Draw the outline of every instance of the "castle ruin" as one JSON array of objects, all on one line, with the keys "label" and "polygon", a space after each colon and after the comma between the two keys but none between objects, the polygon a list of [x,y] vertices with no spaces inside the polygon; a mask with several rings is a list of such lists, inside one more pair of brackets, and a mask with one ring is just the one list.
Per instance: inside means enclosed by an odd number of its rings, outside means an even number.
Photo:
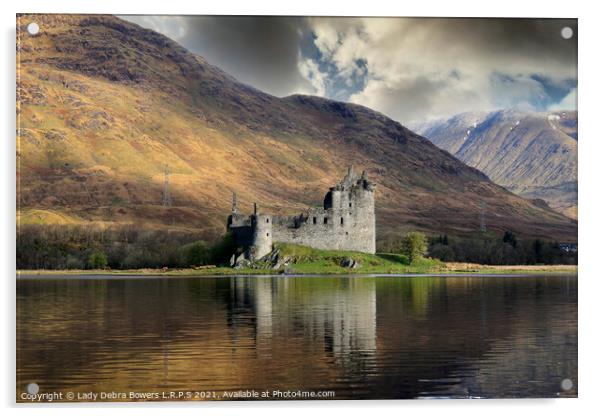
[{"label": "castle ruin", "polygon": [[233,195],[232,211],[228,218],[227,229],[232,233],[237,245],[245,248],[245,257],[250,260],[259,259],[272,252],[274,242],[299,244],[319,249],[353,251],[375,254],[375,223],[374,184],[367,179],[366,171],[358,176],[350,166],[347,175],[337,184],[328,191],[324,198],[323,207],[310,209],[295,216],[275,216],[258,212],[257,203],[251,216],[238,213],[236,194]]}]

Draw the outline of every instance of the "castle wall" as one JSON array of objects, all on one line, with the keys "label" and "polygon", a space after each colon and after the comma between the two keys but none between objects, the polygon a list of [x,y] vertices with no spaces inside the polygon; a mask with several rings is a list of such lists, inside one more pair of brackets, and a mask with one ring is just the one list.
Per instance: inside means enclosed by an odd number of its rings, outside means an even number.
[{"label": "castle wall", "polygon": [[375,218],[373,185],[366,179],[365,174],[358,176],[350,169],[346,177],[326,194],[324,201],[324,208],[314,208],[294,217],[282,217],[256,213],[246,217],[237,213],[234,204],[233,213],[228,219],[228,229],[233,232],[237,244],[248,248],[248,256],[253,259],[258,259],[271,252],[274,242],[292,243],[327,250],[357,251],[375,254]]},{"label": "castle wall", "polygon": [[273,241],[305,245],[320,249],[331,250],[356,251],[371,253],[375,253],[375,221],[373,192],[364,191],[359,195],[353,195],[351,199],[346,195],[336,195],[333,199],[337,206],[326,209],[311,209],[303,215],[305,219],[296,228],[289,218],[274,218],[273,229]]},{"label": "castle wall", "polygon": [[227,229],[233,233],[236,243],[240,246],[248,247],[252,245],[254,240],[251,217],[239,214],[233,214],[228,217],[227,225]]}]

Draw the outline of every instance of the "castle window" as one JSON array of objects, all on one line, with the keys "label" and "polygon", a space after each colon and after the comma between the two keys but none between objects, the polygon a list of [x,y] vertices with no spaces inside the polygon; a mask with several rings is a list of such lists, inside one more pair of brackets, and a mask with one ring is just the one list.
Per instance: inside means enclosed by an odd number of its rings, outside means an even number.
[{"label": "castle window", "polygon": [[269,223],[269,218],[266,218],[266,223]]},{"label": "castle window", "polygon": [[323,220],[324,224],[328,224],[328,218],[326,217],[324,217],[324,222]]},{"label": "castle window", "polygon": [[269,237],[269,233],[265,233],[267,234],[265,235]]},{"label": "castle window", "polygon": [[344,223],[344,219],[342,216],[340,219],[340,224],[343,225]]},{"label": "castle window", "polygon": [[350,201],[349,203],[349,207],[351,208],[352,207],[352,203]]},{"label": "castle window", "polygon": [[317,224],[317,217],[314,216],[313,219],[313,224]]}]

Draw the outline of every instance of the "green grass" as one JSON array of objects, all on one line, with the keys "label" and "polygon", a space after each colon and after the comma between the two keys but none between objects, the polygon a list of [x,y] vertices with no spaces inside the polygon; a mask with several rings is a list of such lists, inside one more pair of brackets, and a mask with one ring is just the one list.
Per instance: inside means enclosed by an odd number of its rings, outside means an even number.
[{"label": "green grass", "polygon": [[[314,274],[376,273],[424,273],[442,269],[445,264],[438,260],[423,258],[416,260],[410,264],[407,257],[399,254],[387,254],[383,253],[371,254],[347,251],[325,250],[320,250],[304,246],[282,243],[276,243],[275,248],[279,249],[282,257],[290,257],[290,262],[286,267],[287,273]],[[341,267],[341,263],[345,258],[350,258],[361,264],[356,268]]]}]

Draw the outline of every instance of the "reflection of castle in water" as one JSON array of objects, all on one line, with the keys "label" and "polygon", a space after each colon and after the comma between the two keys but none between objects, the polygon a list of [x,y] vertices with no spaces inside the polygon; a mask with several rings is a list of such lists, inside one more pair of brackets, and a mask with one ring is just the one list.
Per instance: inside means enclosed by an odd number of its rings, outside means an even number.
[{"label": "reflection of castle in water", "polygon": [[[37,379],[48,389],[85,391],[138,388],[145,391],[172,389],[305,389],[336,390],[336,398],[361,398],[470,397],[539,397],[576,396],[578,383],[577,357],[577,277],[569,276],[516,277],[512,279],[487,277],[359,278],[339,277],[274,277],[174,279],[89,279],[82,281],[58,280],[51,285],[34,279],[18,281],[19,317],[33,316],[42,309],[47,312],[44,320],[22,319],[18,345],[32,345],[36,348],[21,348],[17,362],[19,387]],[[561,392],[560,382],[570,378],[576,387]],[[81,311],[86,311],[86,320],[81,320]]]},{"label": "reflection of castle in water", "polygon": [[376,300],[375,283],[373,279],[357,279],[351,278],[342,280],[295,278],[277,279],[252,277],[232,279],[234,300],[230,310],[235,314],[239,313],[241,318],[249,323],[249,313],[254,315],[254,323],[256,347],[259,354],[270,354],[273,338],[301,336],[306,339],[323,340],[324,350],[338,357],[344,357],[353,352],[370,355],[376,350]]}]

